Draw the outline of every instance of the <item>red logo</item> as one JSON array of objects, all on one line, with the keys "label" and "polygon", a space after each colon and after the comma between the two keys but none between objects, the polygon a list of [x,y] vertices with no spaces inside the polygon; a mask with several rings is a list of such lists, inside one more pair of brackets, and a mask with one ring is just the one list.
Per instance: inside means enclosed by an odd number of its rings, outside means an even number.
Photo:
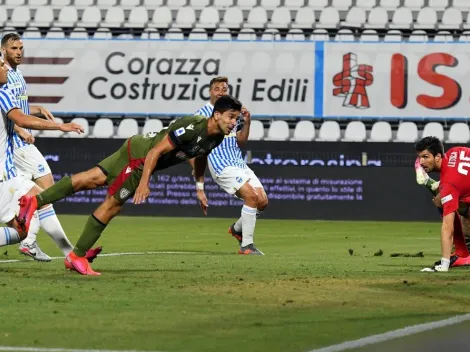
[{"label": "red logo", "polygon": [[336,88],[333,89],[333,96],[340,97],[344,97],[343,106],[348,107],[354,107],[360,109],[365,109],[370,108],[370,104],[366,89],[366,87],[371,85],[373,82],[373,67],[369,65],[357,65],[357,55],[353,53],[348,53],[343,56],[343,66],[342,71],[337,74],[333,77],[333,83]]}]

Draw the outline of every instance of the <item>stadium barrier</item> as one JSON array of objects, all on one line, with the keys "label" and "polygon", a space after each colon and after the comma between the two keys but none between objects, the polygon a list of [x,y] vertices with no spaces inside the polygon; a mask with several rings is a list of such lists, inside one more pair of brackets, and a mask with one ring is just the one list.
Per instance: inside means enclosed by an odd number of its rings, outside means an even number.
[{"label": "stadium barrier", "polygon": [[[415,157],[412,144],[398,143],[327,143],[315,142],[315,151],[308,151],[309,142],[284,142],[252,141],[243,153],[246,160],[265,186],[269,200],[269,206],[263,217],[281,219],[358,220],[369,220],[438,221],[439,216],[431,201],[431,194],[415,183],[414,163]],[[156,173],[151,183],[151,194],[147,203],[137,206],[127,203],[122,214],[133,215],[160,216],[202,216],[195,195],[195,185],[191,175],[190,166],[186,163]],[[91,168],[120,147],[124,140],[110,139],[54,139],[40,138],[35,142],[50,164],[55,179]],[[209,217],[239,217],[241,201],[228,195],[214,183],[207,172],[205,190],[210,204]],[[103,200],[106,194],[106,188],[81,192],[57,203],[55,207],[58,213],[87,214],[93,211]]]},{"label": "stadium barrier", "polygon": [[224,75],[229,76],[231,93],[240,98],[256,117],[266,116],[308,118],[353,118],[412,119],[435,118],[468,119],[470,81],[466,78],[470,68],[470,46],[466,43],[410,43],[348,42],[229,41],[185,41],[153,40],[25,39],[26,56],[22,69],[26,78],[31,103],[42,104],[57,115],[71,114],[153,116],[180,116],[193,113],[208,101],[208,82],[213,76]]}]

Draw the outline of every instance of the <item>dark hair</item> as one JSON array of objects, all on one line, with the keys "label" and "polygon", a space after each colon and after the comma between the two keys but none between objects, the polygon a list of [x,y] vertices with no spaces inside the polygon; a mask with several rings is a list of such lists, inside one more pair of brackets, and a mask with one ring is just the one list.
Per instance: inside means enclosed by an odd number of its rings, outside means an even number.
[{"label": "dark hair", "polygon": [[440,140],[439,138],[432,136],[428,136],[423,138],[415,144],[415,148],[416,152],[421,152],[425,150],[429,151],[434,157],[438,154],[444,155],[444,148],[443,144]]},{"label": "dark hair", "polygon": [[1,44],[2,47],[5,47],[8,42],[13,41],[21,40],[21,38],[17,33],[13,33],[13,32],[7,34],[2,37]]},{"label": "dark hair", "polygon": [[241,111],[242,105],[240,101],[234,97],[229,95],[225,95],[217,99],[214,106],[213,114],[216,112],[223,113],[228,110],[230,110]]},{"label": "dark hair", "polygon": [[228,85],[228,77],[224,76],[219,76],[211,79],[210,83],[209,88],[212,88],[213,84],[218,83],[227,83]]}]

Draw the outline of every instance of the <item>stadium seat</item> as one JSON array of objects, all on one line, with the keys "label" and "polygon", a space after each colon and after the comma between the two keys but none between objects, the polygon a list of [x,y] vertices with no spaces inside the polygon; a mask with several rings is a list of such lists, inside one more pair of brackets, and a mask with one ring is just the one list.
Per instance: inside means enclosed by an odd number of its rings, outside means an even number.
[{"label": "stadium seat", "polygon": [[82,10],[90,6],[93,6],[94,0],[74,0],[74,5],[78,10]]},{"label": "stadium seat", "polygon": [[52,23],[54,20],[54,16],[52,7],[46,6],[40,6],[36,11],[34,18],[34,20],[30,22],[30,26],[39,27],[50,27]]},{"label": "stadium seat", "polygon": [[319,130],[319,135],[317,141],[334,142],[335,142],[339,141],[341,137],[341,133],[339,124],[335,121],[327,121],[323,122]]},{"label": "stadium seat", "polygon": [[66,6],[61,9],[59,14],[58,19],[54,24],[54,26],[65,28],[72,27],[74,27],[78,20],[78,15],[77,10],[75,7],[71,6]]},{"label": "stadium seat", "polygon": [[459,38],[459,42],[463,42],[467,43],[470,42],[470,31],[465,31],[462,33],[461,34]]},{"label": "stadium seat", "polygon": [[237,0],[237,6],[243,10],[250,10],[256,6],[257,2],[257,0]]},{"label": "stadium seat", "polygon": [[433,8],[437,11],[444,11],[449,5],[449,0],[429,0],[428,6]]},{"label": "stadium seat", "polygon": [[219,12],[215,7],[209,6],[211,7],[206,7],[202,10],[200,15],[199,17],[199,21],[196,25],[196,27],[201,28],[211,29],[215,29],[220,21]]},{"label": "stadium seat", "polygon": [[264,127],[261,121],[257,120],[252,120],[250,128],[250,133],[248,139],[251,140],[262,140],[264,137],[265,132],[264,131]]},{"label": "stadium seat", "polygon": [[141,36],[142,39],[153,39],[155,40],[160,39],[160,35],[159,31],[155,28],[145,28]]},{"label": "stadium seat", "polygon": [[297,122],[293,134],[292,141],[313,141],[315,138],[315,127],[312,121],[304,120]]},{"label": "stadium seat", "polygon": [[299,10],[304,4],[304,0],[285,0],[284,2],[284,6],[292,10]]},{"label": "stadium seat", "polygon": [[410,10],[414,11],[418,11],[422,8],[424,7],[424,0],[405,0],[404,5],[404,7],[408,8]]},{"label": "stadium seat", "polygon": [[5,4],[6,6],[12,8],[10,7],[21,6],[25,4],[25,0],[5,0]]},{"label": "stadium seat", "polygon": [[425,125],[423,130],[422,133],[422,138],[426,137],[427,136],[434,136],[442,140],[444,139],[444,130],[442,124],[437,122],[430,122]]},{"label": "stadium seat", "polygon": [[97,2],[96,4],[99,8],[104,9],[108,9],[112,8],[117,5],[117,0],[97,0]]},{"label": "stadium seat", "polygon": [[186,7],[181,7],[178,11],[176,17],[176,19],[172,26],[174,28],[192,28],[194,25],[196,21],[196,17],[195,12],[193,8],[188,6],[184,6]]},{"label": "stadium seat", "polygon": [[189,40],[208,40],[208,36],[206,30],[202,28],[193,28],[189,34],[188,39]]},{"label": "stadium seat", "polygon": [[120,0],[120,2],[119,7],[120,7],[124,10],[131,10],[137,7],[141,7],[139,6],[141,2],[140,0]]},{"label": "stadium seat", "polygon": [[114,128],[112,120],[108,118],[101,118],[96,121],[92,133],[92,137],[99,138],[111,138],[114,134]]},{"label": "stadium seat", "polygon": [[271,17],[271,22],[266,26],[269,28],[287,29],[290,25],[292,20],[290,11],[288,8],[284,7],[278,7],[274,9],[274,10]]},{"label": "stadium seat", "polygon": [[353,32],[349,29],[340,29],[336,34],[334,38],[334,41],[339,42],[354,42],[355,40],[355,38]]},{"label": "stadium seat", "polygon": [[189,0],[189,6],[196,10],[205,10],[203,9],[210,6],[210,0]]},{"label": "stadium seat", "polygon": [[429,7],[425,7],[419,11],[416,22],[414,25],[414,29],[425,29],[429,30],[431,29],[435,29],[438,21],[437,18],[437,14],[435,9]]},{"label": "stadium seat", "polygon": [[11,17],[10,21],[6,24],[9,26],[18,27],[27,27],[27,26],[31,19],[31,12],[29,7],[25,6],[19,6],[14,8]]},{"label": "stadium seat", "polygon": [[433,41],[436,42],[453,42],[454,40],[453,36],[452,35],[449,31],[440,31],[436,33],[436,34]]},{"label": "stadium seat", "polygon": [[237,40],[251,41],[255,41],[257,38],[254,29],[247,28],[245,29],[241,29],[238,34],[237,36]]},{"label": "stadium seat", "polygon": [[288,31],[285,38],[286,41],[305,41],[305,36],[304,32],[300,29],[297,29],[293,28]]},{"label": "stadium seat", "polygon": [[47,6],[49,0],[28,0],[28,5],[32,8],[38,8],[42,6]]},{"label": "stadium seat", "polygon": [[343,27],[348,27],[361,28],[366,21],[366,14],[364,9],[362,8],[356,7],[352,7],[347,14],[345,21],[341,23],[342,28]]},{"label": "stadium seat", "polygon": [[329,0],[308,0],[308,7],[312,8],[314,10],[322,10],[328,6],[328,4]]},{"label": "stadium seat", "polygon": [[[59,8],[59,9],[64,6],[68,6],[71,5],[71,0],[51,0],[51,1],[50,5],[54,8]],[[28,4],[32,3],[31,2],[31,0],[27,0],[29,1]]]},{"label": "stadium seat", "polygon": [[467,14],[466,20],[463,26],[464,29],[470,29],[470,10]]},{"label": "stadium seat", "polygon": [[149,20],[148,13],[146,8],[142,6],[138,6],[133,8],[130,12],[129,17],[127,22],[124,26],[128,28],[144,28],[148,22]]},{"label": "stadium seat", "polygon": [[417,141],[418,139],[418,129],[415,123],[413,122],[401,122],[398,127],[398,128],[395,141],[398,142],[413,143]]},{"label": "stadium seat", "polygon": [[348,11],[349,9],[352,5],[352,0],[332,0],[332,7],[336,8],[339,11]]},{"label": "stadium seat", "polygon": [[232,34],[230,30],[226,28],[220,28],[216,29],[212,37],[212,40],[217,41],[217,40],[222,41],[231,41],[232,39]]},{"label": "stadium seat", "polygon": [[410,9],[405,7],[401,7],[396,10],[395,11],[392,18],[392,23],[388,25],[390,29],[410,29],[413,23],[413,18],[412,13]]},{"label": "stadium seat", "polygon": [[239,29],[241,26],[243,22],[243,14],[241,9],[237,7],[230,7],[225,11],[223,19],[219,26],[222,28]]},{"label": "stadium seat", "polygon": [[427,33],[423,30],[416,30],[412,32],[409,38],[409,42],[425,42],[429,40]]},{"label": "stadium seat", "polygon": [[364,30],[361,34],[359,41],[362,42],[376,42],[380,41],[380,39],[378,34],[375,30],[367,29],[369,30]]},{"label": "stadium seat", "polygon": [[382,7],[374,7],[369,13],[367,22],[364,26],[365,28],[376,29],[385,29],[388,23],[388,15],[386,9]]},{"label": "stadium seat", "polygon": [[389,30],[385,35],[383,41],[386,42],[401,42],[403,38],[402,37],[402,32],[398,30]]},{"label": "stadium seat", "polygon": [[153,132],[159,132],[163,129],[163,125],[160,119],[147,119],[145,122],[142,132],[142,134],[145,134]]},{"label": "stadium seat", "polygon": [[251,9],[249,13],[247,21],[243,24],[244,29],[245,28],[264,28],[268,20],[266,10],[263,8],[258,6]]},{"label": "stadium seat", "polygon": [[72,32],[70,34],[70,38],[75,39],[88,39],[89,37],[87,32],[85,28],[74,28]]},{"label": "stadium seat", "polygon": [[448,136],[447,142],[450,143],[468,143],[470,139],[470,133],[469,126],[465,123],[459,122],[451,125]]},{"label": "stadium seat", "polygon": [[322,10],[318,24],[315,26],[318,28],[327,28],[332,29],[337,27],[340,21],[340,18],[338,10],[332,7],[328,7]]},{"label": "stadium seat", "polygon": [[356,0],[356,6],[360,8],[362,8],[368,11],[369,11],[376,6],[377,0]]},{"label": "stadium seat", "polygon": [[6,8],[2,6],[0,6],[0,26],[4,26],[8,19]]},{"label": "stadium seat", "polygon": [[167,1],[166,5],[172,10],[178,10],[181,8],[186,6],[188,1],[186,0],[167,0]]},{"label": "stadium seat", "polygon": [[453,0],[452,5],[455,8],[457,8],[461,10],[462,11],[469,11],[470,9],[470,2],[467,0]]},{"label": "stadium seat", "polygon": [[279,41],[282,39],[280,34],[279,30],[272,28],[268,29],[266,29],[261,36],[260,40],[261,39],[263,41]]},{"label": "stadium seat", "polygon": [[81,19],[77,24],[77,26],[81,27],[94,28],[98,27],[99,23],[102,21],[102,17],[101,12],[99,8],[95,6],[91,6],[84,9]]},{"label": "stadium seat", "polygon": [[[58,138],[63,136],[64,134],[64,132],[56,130],[45,130],[41,132],[41,137],[48,138]],[[61,117],[55,117],[55,122],[61,124],[64,122]],[[68,135],[72,135],[73,134],[78,135],[77,133],[71,132],[72,133],[68,133]]]},{"label": "stadium seat", "polygon": [[393,11],[400,6],[400,0],[380,0],[380,7],[388,11]]},{"label": "stadium seat", "polygon": [[65,38],[65,34],[62,28],[56,27],[51,27],[48,31],[45,37],[45,38],[50,39],[61,39]]},{"label": "stadium seat", "polygon": [[111,28],[118,28],[122,26],[125,20],[125,17],[123,9],[119,7],[112,7],[107,10],[104,21],[100,22],[100,27]]},{"label": "stadium seat", "polygon": [[126,139],[138,134],[139,134],[139,130],[137,121],[135,119],[129,118],[124,118],[119,124],[115,138],[124,139]]},{"label": "stadium seat", "polygon": [[289,127],[287,122],[283,120],[276,120],[271,123],[269,128],[268,130],[268,134],[266,140],[275,141],[285,141],[289,139]]},{"label": "stadium seat", "polygon": [[163,4],[163,0],[143,0],[143,6],[148,9],[156,9],[162,6]]},{"label": "stadium seat", "polygon": [[453,8],[449,8],[444,11],[441,21],[438,25],[439,30],[440,29],[452,29],[456,30],[461,28],[463,20],[461,11],[459,9]]},{"label": "stadium seat", "polygon": [[184,40],[184,35],[181,29],[177,28],[170,28],[167,32],[165,36],[165,39],[172,40]]},{"label": "stadium seat", "polygon": [[93,35],[93,38],[96,39],[108,39],[112,38],[112,34],[109,28],[98,28]]},{"label": "stadium seat", "polygon": [[260,0],[260,6],[269,11],[275,10],[277,7],[281,6],[281,1],[279,0]]},{"label": "stadium seat", "polygon": [[214,5],[217,9],[221,10],[223,9],[227,9],[227,10],[234,5],[234,0],[214,0]]},{"label": "stadium seat", "polygon": [[22,37],[25,38],[42,38],[41,32],[40,32],[39,28],[35,27],[29,27],[25,29],[25,30]]},{"label": "stadium seat", "polygon": [[135,39],[134,35],[131,33],[122,33],[117,36],[117,39],[124,39],[128,40]]},{"label": "stadium seat", "polygon": [[84,133],[79,135],[80,134],[74,133],[69,133],[64,136],[66,136],[70,138],[86,138],[89,136],[90,132],[90,128],[88,120],[86,118],[82,118],[78,117],[71,120],[73,121],[70,122],[76,123],[80,125],[84,128]]},{"label": "stadium seat", "polygon": [[170,8],[166,6],[159,7],[158,10],[155,10],[152,17],[152,21],[148,23],[149,28],[150,27],[161,28],[168,28],[172,22],[172,16]]},{"label": "stadium seat", "polygon": [[348,124],[345,130],[345,134],[343,140],[343,141],[352,142],[362,142],[366,140],[366,128],[363,122],[359,121],[353,121],[349,123]]},{"label": "stadium seat", "polygon": [[313,9],[306,7],[301,7],[296,13],[294,21],[291,25],[292,28],[309,29],[311,29],[315,23],[315,15]]},{"label": "stadium seat", "polygon": [[313,41],[329,41],[330,39],[330,37],[327,30],[325,29],[315,29],[312,33],[310,37],[310,40]]},{"label": "stadium seat", "polygon": [[380,121],[373,124],[370,135],[370,138],[367,140],[370,142],[390,142],[392,139],[392,131],[391,127],[389,123],[384,121]]}]

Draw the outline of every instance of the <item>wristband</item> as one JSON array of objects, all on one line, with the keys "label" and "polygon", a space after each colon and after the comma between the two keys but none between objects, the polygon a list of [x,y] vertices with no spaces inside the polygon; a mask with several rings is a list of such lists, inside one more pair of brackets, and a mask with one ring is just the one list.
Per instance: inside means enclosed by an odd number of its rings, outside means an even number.
[{"label": "wristband", "polygon": [[202,182],[196,182],[196,189],[198,190],[202,190],[203,192],[204,188],[204,183]]}]

